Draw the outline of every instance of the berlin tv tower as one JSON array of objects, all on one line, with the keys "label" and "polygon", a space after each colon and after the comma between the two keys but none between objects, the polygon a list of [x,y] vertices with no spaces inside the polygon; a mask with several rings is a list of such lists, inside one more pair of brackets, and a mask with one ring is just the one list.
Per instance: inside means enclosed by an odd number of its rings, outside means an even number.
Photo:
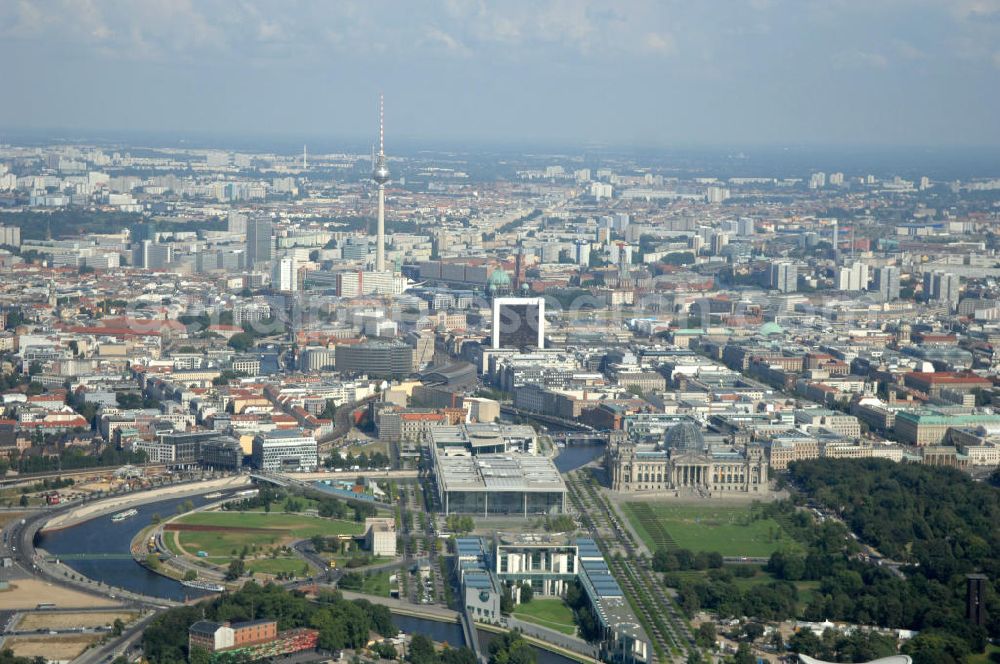
[{"label": "berlin tv tower", "polygon": [[384,113],[383,98],[380,93],[379,102],[379,148],[372,175],[372,180],[378,185],[377,230],[376,259],[375,271],[380,272],[385,272],[385,257],[384,252],[385,242],[384,209],[385,185],[390,179],[390,174],[386,163],[384,151]]}]

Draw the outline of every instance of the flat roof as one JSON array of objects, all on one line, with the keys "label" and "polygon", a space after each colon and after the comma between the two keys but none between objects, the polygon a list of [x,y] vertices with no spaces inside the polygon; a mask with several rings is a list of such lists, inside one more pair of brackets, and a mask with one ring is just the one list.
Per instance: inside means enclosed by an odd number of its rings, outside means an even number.
[{"label": "flat roof", "polygon": [[516,454],[488,454],[475,457],[437,457],[436,475],[442,491],[477,492],[481,491],[498,492],[528,492],[533,493],[566,492],[566,484],[551,458]]}]

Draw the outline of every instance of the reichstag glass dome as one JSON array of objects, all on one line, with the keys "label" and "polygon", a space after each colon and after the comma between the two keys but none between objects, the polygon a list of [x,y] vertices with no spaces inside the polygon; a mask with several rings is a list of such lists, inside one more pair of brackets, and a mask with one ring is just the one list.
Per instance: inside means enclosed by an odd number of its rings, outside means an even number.
[{"label": "reichstag glass dome", "polygon": [[693,422],[685,421],[677,424],[667,430],[664,437],[664,449],[700,454],[704,452],[705,444],[700,426]]}]

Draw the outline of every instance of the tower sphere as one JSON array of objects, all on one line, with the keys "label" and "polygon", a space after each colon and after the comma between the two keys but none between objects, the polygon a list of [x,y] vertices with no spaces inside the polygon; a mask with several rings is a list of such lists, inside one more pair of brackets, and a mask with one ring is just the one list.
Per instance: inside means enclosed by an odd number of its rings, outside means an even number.
[{"label": "tower sphere", "polygon": [[376,183],[380,185],[384,184],[390,180],[390,173],[383,156],[379,156],[372,174],[372,178]]}]

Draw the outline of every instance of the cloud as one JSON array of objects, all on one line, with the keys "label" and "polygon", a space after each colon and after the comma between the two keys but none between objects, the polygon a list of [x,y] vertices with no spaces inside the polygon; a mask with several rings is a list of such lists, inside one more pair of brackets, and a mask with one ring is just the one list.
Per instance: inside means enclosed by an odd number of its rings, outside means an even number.
[{"label": "cloud", "polygon": [[893,41],[893,49],[896,55],[905,60],[922,60],[927,58],[927,54],[923,51],[905,40],[897,39]]},{"label": "cloud", "polygon": [[889,61],[884,55],[874,52],[859,50],[852,50],[850,51],[842,51],[833,55],[831,60],[834,67],[838,69],[851,69],[855,68],[866,69],[885,69],[889,66]]},{"label": "cloud", "polygon": [[672,35],[665,33],[656,33],[650,32],[644,36],[642,42],[646,50],[654,54],[667,55],[673,55],[677,49],[676,43]]},{"label": "cloud", "polygon": [[471,50],[460,41],[446,32],[436,27],[432,26],[425,29],[424,36],[425,42],[442,47],[450,54],[458,55],[464,57],[471,55]]},{"label": "cloud", "polygon": [[964,20],[979,20],[986,19],[995,20],[1000,19],[1000,0],[952,0],[946,3],[950,8],[953,14],[958,17]]}]

